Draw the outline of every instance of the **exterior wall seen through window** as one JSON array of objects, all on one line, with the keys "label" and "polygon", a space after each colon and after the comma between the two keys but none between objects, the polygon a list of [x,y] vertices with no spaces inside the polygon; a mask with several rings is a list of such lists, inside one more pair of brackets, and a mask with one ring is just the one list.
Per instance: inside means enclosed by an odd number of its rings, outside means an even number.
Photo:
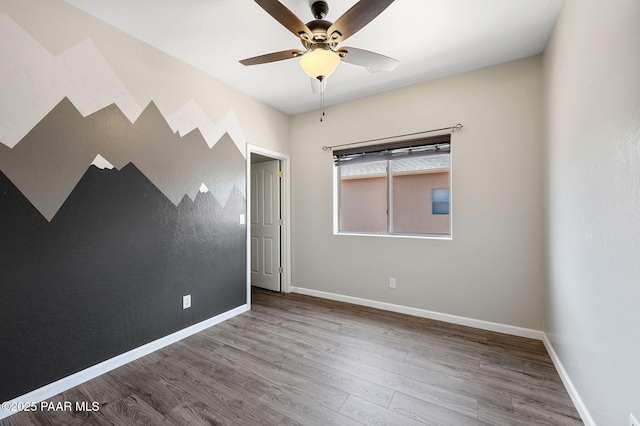
[{"label": "exterior wall seen through window", "polygon": [[450,235],[451,223],[449,211],[449,190],[450,184],[449,153],[437,155],[411,158],[348,164],[341,164],[339,172],[339,232],[345,232],[388,234]]},{"label": "exterior wall seen through window", "polygon": [[341,185],[341,201],[340,230],[355,232],[387,233],[387,176],[377,177],[350,178],[342,180]]},{"label": "exterior wall seen through window", "polygon": [[432,188],[449,188],[449,172],[437,172],[433,173],[425,172],[413,174],[393,176],[393,233],[443,234],[450,234],[450,214],[433,214],[432,207]]}]

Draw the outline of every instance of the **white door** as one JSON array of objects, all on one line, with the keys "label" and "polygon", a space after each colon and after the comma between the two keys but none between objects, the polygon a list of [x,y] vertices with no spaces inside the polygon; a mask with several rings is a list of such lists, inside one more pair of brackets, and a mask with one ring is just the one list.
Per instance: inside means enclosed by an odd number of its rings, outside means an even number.
[{"label": "white door", "polygon": [[280,291],[280,197],[279,164],[278,160],[251,164],[251,281],[252,285],[275,291]]}]

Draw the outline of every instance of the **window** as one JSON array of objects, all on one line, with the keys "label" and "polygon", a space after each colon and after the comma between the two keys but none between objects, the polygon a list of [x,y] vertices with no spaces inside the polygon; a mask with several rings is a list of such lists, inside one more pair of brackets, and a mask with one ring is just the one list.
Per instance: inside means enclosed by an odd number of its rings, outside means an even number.
[{"label": "window", "polygon": [[451,227],[450,212],[450,135],[371,146],[358,149],[334,150],[337,182],[337,230],[341,233],[354,233],[398,235],[430,235],[449,236]]},{"label": "window", "polygon": [[431,196],[432,204],[432,214],[436,215],[439,214],[449,215],[449,188],[433,188]]}]

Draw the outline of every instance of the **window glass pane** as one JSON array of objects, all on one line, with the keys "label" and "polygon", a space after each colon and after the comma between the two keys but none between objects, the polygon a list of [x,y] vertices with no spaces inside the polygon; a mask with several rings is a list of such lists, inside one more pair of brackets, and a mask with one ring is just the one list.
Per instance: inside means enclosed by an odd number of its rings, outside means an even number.
[{"label": "window glass pane", "polygon": [[449,202],[447,201],[445,202],[433,202],[432,207],[432,214],[437,215],[448,215],[449,213]]},{"label": "window glass pane", "polygon": [[[428,234],[450,234],[450,222],[448,210],[449,164],[449,153],[438,155],[411,157],[391,160],[392,176],[392,209],[393,233]],[[433,212],[432,189],[446,189],[446,197],[445,201],[447,213],[443,214]],[[444,197],[440,192],[437,196]],[[440,210],[445,208],[439,205]]]},{"label": "window glass pane", "polygon": [[339,166],[340,180],[340,231],[387,233],[387,203],[388,199],[387,192],[387,160],[355,164],[346,163]]},{"label": "window glass pane", "polygon": [[432,201],[435,202],[449,201],[449,188],[436,188],[432,189]]}]

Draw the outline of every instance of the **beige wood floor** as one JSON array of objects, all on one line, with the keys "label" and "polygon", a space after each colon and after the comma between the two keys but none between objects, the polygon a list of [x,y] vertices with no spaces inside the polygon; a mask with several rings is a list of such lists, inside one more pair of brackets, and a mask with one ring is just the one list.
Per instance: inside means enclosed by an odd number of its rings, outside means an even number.
[{"label": "beige wood floor", "polygon": [[444,425],[583,425],[542,343],[538,341],[305,296],[254,290],[252,310],[72,389],[51,399],[52,403],[99,403],[99,411],[50,411],[22,412],[1,421],[2,425],[189,425]]}]

